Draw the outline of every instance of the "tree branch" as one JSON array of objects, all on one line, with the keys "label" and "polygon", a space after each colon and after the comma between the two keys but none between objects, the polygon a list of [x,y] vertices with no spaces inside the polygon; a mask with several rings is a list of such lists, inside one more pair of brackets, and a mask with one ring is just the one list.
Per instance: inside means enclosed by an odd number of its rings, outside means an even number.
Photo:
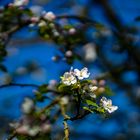
[{"label": "tree branch", "polygon": [[10,83],[8,84],[0,85],[0,88],[12,87],[12,86],[25,87],[34,87],[38,88],[39,86],[40,85],[32,84],[26,84],[14,83]]}]

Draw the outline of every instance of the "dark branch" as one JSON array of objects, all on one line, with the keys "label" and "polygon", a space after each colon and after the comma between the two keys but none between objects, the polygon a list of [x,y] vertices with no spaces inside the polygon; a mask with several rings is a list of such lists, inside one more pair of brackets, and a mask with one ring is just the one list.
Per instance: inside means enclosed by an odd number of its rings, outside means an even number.
[{"label": "dark branch", "polygon": [[38,88],[39,86],[40,85],[32,84],[27,84],[13,83],[8,83],[10,84],[5,84],[0,86],[0,88],[12,87],[12,86],[25,87],[34,87]]}]

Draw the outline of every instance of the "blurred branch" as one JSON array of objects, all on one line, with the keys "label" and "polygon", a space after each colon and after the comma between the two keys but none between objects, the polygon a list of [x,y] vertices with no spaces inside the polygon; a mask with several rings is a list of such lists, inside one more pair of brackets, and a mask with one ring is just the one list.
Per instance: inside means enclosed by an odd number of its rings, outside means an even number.
[{"label": "blurred branch", "polygon": [[86,23],[90,23],[94,25],[94,26],[98,24],[101,24],[96,21],[86,17],[79,15],[60,15],[55,18],[57,19],[64,19],[62,18],[70,19],[74,19],[79,21],[85,24]]},{"label": "blurred branch", "polygon": [[122,48],[126,49],[129,55],[132,56],[133,60],[134,58],[134,62],[138,64],[139,65],[140,65],[140,61],[139,52],[140,52],[139,50],[134,48],[135,46],[134,47],[133,42],[131,38],[127,35],[128,33],[128,29],[124,26],[122,22],[119,18],[118,16],[109,4],[108,0],[98,0],[97,3],[99,3],[103,8],[107,17],[110,22],[116,29],[117,30],[112,29],[114,33],[114,34],[118,39],[122,47]]},{"label": "blurred branch", "polygon": [[17,25],[13,27],[9,30],[1,33],[0,36],[0,38],[2,38],[6,36],[10,36],[11,35],[22,28],[30,24],[32,22],[28,20],[26,21],[22,21],[22,24]]},{"label": "blurred branch", "polygon": [[64,127],[64,133],[65,135],[64,140],[69,140],[69,130],[68,126],[67,121],[68,116],[66,114],[66,110],[65,105],[64,105],[60,103],[61,111],[62,114],[64,119],[63,123]]},{"label": "blurred branch", "polygon": [[13,86],[24,87],[34,87],[38,88],[39,86],[40,85],[32,84],[27,84],[13,83],[8,83],[10,84],[0,85],[0,88],[4,88]]}]

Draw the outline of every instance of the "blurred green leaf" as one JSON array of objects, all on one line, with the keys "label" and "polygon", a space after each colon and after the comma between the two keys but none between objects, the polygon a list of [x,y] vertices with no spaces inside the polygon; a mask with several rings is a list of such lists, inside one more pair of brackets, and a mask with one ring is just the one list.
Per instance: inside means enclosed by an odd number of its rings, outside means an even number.
[{"label": "blurred green leaf", "polygon": [[86,103],[89,105],[96,107],[98,107],[98,105],[94,102],[90,100],[86,100]]},{"label": "blurred green leaf", "polygon": [[83,109],[88,111],[92,113],[93,113],[93,111],[87,107],[83,107]]},{"label": "blurred green leaf", "polygon": [[105,91],[106,95],[111,96],[115,95],[114,94],[110,87],[109,86],[105,86]]}]

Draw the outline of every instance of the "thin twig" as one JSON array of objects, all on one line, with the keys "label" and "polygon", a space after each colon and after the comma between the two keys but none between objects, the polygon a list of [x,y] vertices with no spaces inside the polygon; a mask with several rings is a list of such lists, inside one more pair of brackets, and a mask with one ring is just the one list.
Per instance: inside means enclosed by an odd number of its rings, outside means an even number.
[{"label": "thin twig", "polygon": [[64,118],[63,124],[64,126],[64,134],[65,136],[63,140],[69,140],[69,128],[67,122],[68,118],[69,118],[67,114],[66,113],[65,106],[64,105],[60,103],[61,111],[62,114]]},{"label": "thin twig", "polygon": [[64,120],[63,122],[64,128],[64,133],[65,135],[64,140],[69,140],[69,130],[68,126],[67,121]]},{"label": "thin twig", "polygon": [[10,83],[8,84],[0,85],[0,88],[12,87],[12,86],[25,87],[34,87],[38,88],[39,86],[40,85],[32,84],[24,84],[20,83],[22,84],[18,83]]}]

